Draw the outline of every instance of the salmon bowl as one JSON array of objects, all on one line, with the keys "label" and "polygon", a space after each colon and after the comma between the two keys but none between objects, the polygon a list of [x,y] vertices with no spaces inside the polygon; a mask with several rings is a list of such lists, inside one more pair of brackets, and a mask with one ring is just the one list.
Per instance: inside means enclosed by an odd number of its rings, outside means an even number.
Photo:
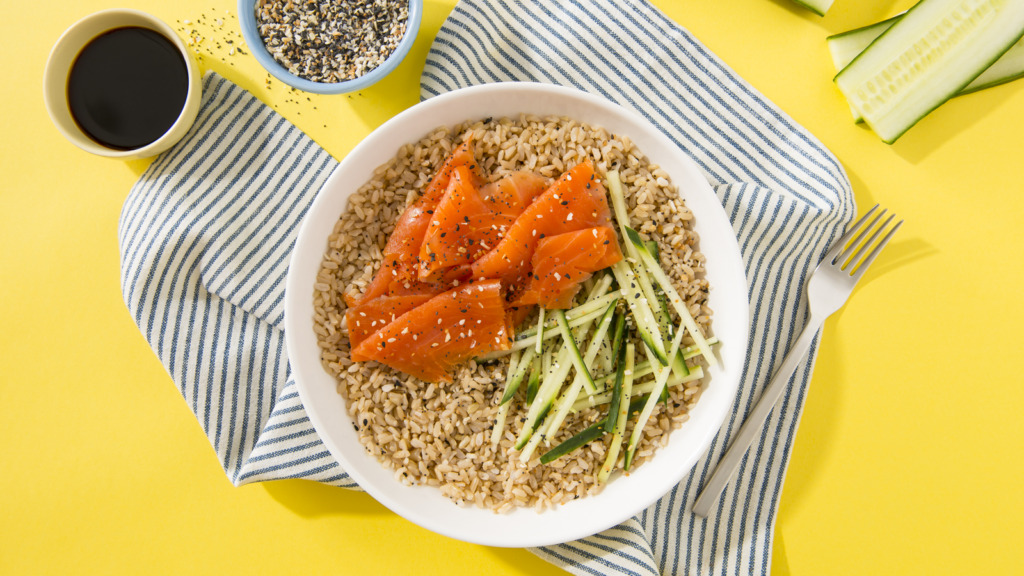
[{"label": "salmon bowl", "polygon": [[[604,99],[573,89],[534,83],[497,83],[457,90],[417,104],[376,129],[340,162],[306,213],[291,256],[285,295],[285,337],[293,377],[312,424],[333,456],[358,485],[390,510],[427,529],[467,542],[506,547],[544,546],[579,539],[610,528],[641,512],[683,480],[707,449],[733,404],[746,357],[749,311],[743,264],[732,225],[695,161],[640,116]],[[660,251],[655,288],[664,280],[679,320],[688,310],[693,341],[681,323],[674,339],[640,340],[614,349],[637,357],[625,381],[654,386],[613,432],[607,398],[602,408],[590,384],[624,380],[620,373],[602,377],[601,359],[612,355],[597,342],[601,333],[607,345],[621,312],[630,335],[642,333],[646,299],[629,295],[629,280],[611,273],[639,269]],[[450,212],[458,175],[473,172],[481,198],[489,201],[506,182],[515,180],[521,204],[510,217],[506,204],[497,216],[510,218],[509,224],[447,252],[469,275],[451,279],[439,271],[430,279],[450,283],[421,295],[427,255],[443,251],[455,228],[444,228],[444,214],[466,225],[469,213]],[[427,237],[449,239],[430,248],[421,233],[411,260],[424,267],[405,280],[392,250],[414,211],[422,216]],[[593,266],[566,288],[564,267],[538,272],[572,245],[565,238],[594,247],[623,246],[590,259]],[[556,388],[545,411],[530,411],[550,378],[542,377],[529,403],[527,381],[543,355],[546,376],[560,367],[592,395]],[[387,327],[365,330],[369,317],[356,312],[389,279],[392,292],[380,297],[407,307],[386,310]],[[531,245],[534,267],[526,272],[479,272],[486,260],[511,262],[503,245]],[[682,366],[685,377],[657,363],[651,351],[661,349],[662,358],[684,358],[683,349],[697,350],[701,341],[714,350]],[[595,328],[590,345],[580,340],[578,357],[546,353],[560,329],[565,340],[558,353],[576,347],[570,335]],[[411,359],[431,355],[432,346],[456,354],[438,372]],[[559,457],[552,455],[587,428],[601,437]],[[549,220],[557,209],[572,226],[555,234],[540,223],[541,205]],[[471,312],[505,304],[505,316]],[[446,189],[439,203],[423,205],[434,189]],[[473,147],[458,171],[453,164],[466,145]],[[548,288],[541,277],[559,279],[556,297]],[[589,306],[604,313],[587,317],[572,314]],[[418,329],[411,323],[430,314],[430,325]],[[438,310],[455,310],[463,316],[438,316]],[[482,245],[477,260],[464,249]],[[518,392],[508,386],[518,376],[523,383]],[[482,333],[494,342],[481,349]],[[524,312],[511,322],[511,310]],[[452,352],[458,342],[473,343]]]}]

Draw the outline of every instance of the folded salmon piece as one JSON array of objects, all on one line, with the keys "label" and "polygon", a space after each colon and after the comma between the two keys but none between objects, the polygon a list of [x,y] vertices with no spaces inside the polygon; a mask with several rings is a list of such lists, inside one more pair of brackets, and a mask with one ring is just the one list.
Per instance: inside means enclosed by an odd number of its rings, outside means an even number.
[{"label": "folded salmon piece", "polygon": [[501,280],[514,290],[529,281],[533,265],[533,257],[539,243],[546,238],[569,232],[601,226],[610,226],[610,212],[604,187],[595,175],[592,162],[586,161],[568,170],[528,206],[510,227],[496,247],[471,264],[473,279],[493,278]]},{"label": "folded salmon piece", "polygon": [[514,336],[507,323],[501,283],[497,280],[485,280],[462,285],[435,296],[398,317],[354,347],[351,353],[352,361],[374,360],[428,382],[452,382],[452,371],[460,364],[476,356],[497,350],[505,350],[510,347]]},{"label": "folded salmon piece", "polygon": [[582,284],[596,272],[619,262],[622,258],[615,230],[609,226],[599,226],[548,237],[540,240],[533,255],[531,276],[526,287],[512,304],[514,306],[539,305],[547,309],[565,309],[570,307]]}]

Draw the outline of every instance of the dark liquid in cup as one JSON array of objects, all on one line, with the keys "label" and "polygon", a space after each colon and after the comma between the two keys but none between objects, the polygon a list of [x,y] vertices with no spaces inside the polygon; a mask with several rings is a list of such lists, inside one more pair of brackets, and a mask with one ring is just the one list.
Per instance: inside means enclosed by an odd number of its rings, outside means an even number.
[{"label": "dark liquid in cup", "polygon": [[84,47],[72,66],[68,79],[67,98],[72,116],[81,129],[95,141],[107,147],[120,150],[137,149],[152,143],[169,130],[182,111],[187,96],[189,79],[184,56],[172,42],[157,32],[142,27],[125,27],[109,31],[97,37]]}]

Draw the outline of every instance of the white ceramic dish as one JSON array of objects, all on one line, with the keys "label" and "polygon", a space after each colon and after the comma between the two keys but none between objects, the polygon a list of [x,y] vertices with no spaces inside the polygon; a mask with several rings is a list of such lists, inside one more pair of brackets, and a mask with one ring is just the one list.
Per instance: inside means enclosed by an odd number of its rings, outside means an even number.
[{"label": "white ceramic dish", "polygon": [[[369,135],[340,164],[315,199],[299,231],[287,278],[285,327],[288,354],[301,399],[317,432],[334,457],[362,488],[388,508],[420,526],[457,539],[492,546],[519,547],[549,545],[578,539],[605,530],[639,513],[673,488],[690,470],[707,449],[734,400],[746,356],[749,321],[746,279],[737,241],[722,206],[695,163],[645,119],[610,102],[573,89],[533,83],[499,83],[463,89],[433,98],[402,112]],[[629,136],[651,160],[666,169],[695,216],[696,227],[707,262],[707,276],[712,287],[709,304],[714,309],[713,332],[722,341],[718,348],[721,365],[710,369],[706,387],[688,422],[671,434],[669,442],[655,457],[627,476],[616,476],[601,493],[542,512],[527,508],[500,515],[485,509],[456,506],[433,487],[404,485],[360,444],[342,398],[336,393],[335,380],[322,368],[313,323],[313,285],[329,236],[352,191],[370,179],[373,169],[391,159],[402,144],[414,141],[439,126],[488,117],[516,116],[523,113],[564,115]]]}]

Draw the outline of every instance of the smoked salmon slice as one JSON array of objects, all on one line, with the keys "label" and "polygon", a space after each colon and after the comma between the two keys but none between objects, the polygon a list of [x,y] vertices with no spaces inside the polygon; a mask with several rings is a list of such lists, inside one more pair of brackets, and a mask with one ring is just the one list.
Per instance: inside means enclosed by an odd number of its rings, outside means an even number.
[{"label": "smoked salmon slice", "polygon": [[549,236],[610,224],[610,212],[604,187],[595,175],[592,162],[586,161],[568,170],[546,190],[524,209],[495,248],[483,255],[471,265],[474,279],[486,278],[499,279],[507,286],[522,285],[529,277],[534,253],[539,242]]},{"label": "smoked salmon slice", "polygon": [[346,318],[351,346],[356,347],[368,337],[408,311],[430,300],[434,296],[433,292],[403,295],[382,295],[365,302],[358,303],[346,310]]},{"label": "smoked salmon slice", "polygon": [[604,188],[589,161],[576,165],[554,181],[529,172],[514,172],[486,185],[478,173],[471,140],[467,139],[446,159],[419,199],[402,213],[384,249],[382,266],[360,298],[348,294],[346,317],[351,345],[351,360],[358,362],[374,360],[425,381],[451,381],[454,367],[476,356],[510,348],[516,326],[532,314],[534,304],[549,308],[568,308],[586,278],[622,259]]},{"label": "smoked salmon slice", "polygon": [[426,282],[434,281],[449,268],[470,264],[497,245],[505,233],[523,211],[546,187],[547,179],[531,173],[517,172],[482,187],[477,187],[477,179],[467,166],[458,166],[453,170],[448,188],[436,206],[424,236],[419,255],[420,268],[417,279]]},{"label": "smoked salmon slice", "polygon": [[429,382],[452,382],[452,369],[469,359],[491,351],[509,349],[513,335],[506,321],[501,283],[497,280],[484,280],[463,285],[435,296],[424,303],[408,311],[368,337],[351,351],[352,361],[375,360],[405,373]]},{"label": "smoked salmon slice", "polygon": [[467,139],[453,150],[417,200],[402,213],[383,251],[382,265],[359,301],[364,302],[395,290],[408,284],[416,291],[426,291],[427,286],[416,286],[418,279],[418,258],[423,239],[437,205],[447,189],[454,173],[460,167],[468,167],[471,171],[475,169],[475,158],[471,139]]},{"label": "smoked salmon slice", "polygon": [[480,193],[484,201],[493,212],[518,217],[534,199],[546,190],[550,184],[550,179],[528,171],[517,171],[482,187]]},{"label": "smoked salmon slice", "polygon": [[579,290],[582,283],[596,272],[617,263],[622,257],[615,230],[609,226],[600,226],[549,236],[539,241],[533,255],[531,277],[525,289],[512,305],[519,306],[537,304],[547,309],[563,309],[571,307],[573,298]]}]

